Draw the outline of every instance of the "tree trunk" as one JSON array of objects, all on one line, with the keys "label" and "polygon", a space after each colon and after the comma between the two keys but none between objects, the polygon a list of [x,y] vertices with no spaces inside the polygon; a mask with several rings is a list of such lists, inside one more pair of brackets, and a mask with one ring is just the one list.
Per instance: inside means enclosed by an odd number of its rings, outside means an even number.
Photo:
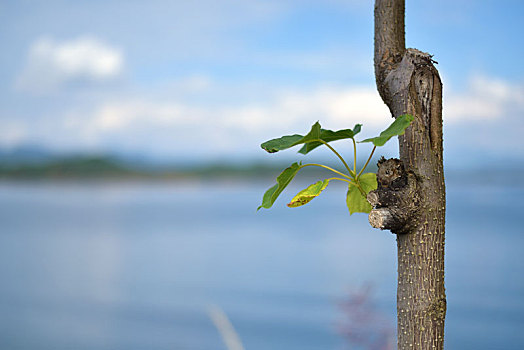
[{"label": "tree trunk", "polygon": [[442,141],[442,83],[430,55],[417,50],[405,48],[404,17],[404,0],[375,0],[375,51],[374,56],[375,74],[378,91],[395,118],[404,114],[414,115],[414,120],[403,136],[399,136],[400,160],[380,160],[377,176],[379,185],[376,191],[372,191],[368,197],[374,208],[368,217],[373,227],[390,230],[397,235],[398,256],[397,323],[398,349],[444,349],[444,323],[446,311],[446,300],[444,284],[445,200],[445,188],[443,172]]}]

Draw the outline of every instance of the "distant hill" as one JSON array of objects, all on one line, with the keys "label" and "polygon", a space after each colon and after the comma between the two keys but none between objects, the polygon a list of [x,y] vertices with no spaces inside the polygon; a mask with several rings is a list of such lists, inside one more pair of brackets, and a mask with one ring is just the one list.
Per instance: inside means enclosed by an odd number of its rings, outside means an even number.
[{"label": "distant hill", "polygon": [[37,162],[22,163],[21,161],[0,164],[0,178],[30,179],[43,178],[77,178],[100,177],[131,176],[138,175],[138,173],[121,165],[116,161],[107,157],[73,157],[75,158],[53,159],[45,161],[41,159]]},{"label": "distant hill", "polygon": [[[217,178],[276,178],[281,171],[291,164],[290,163],[272,162],[268,163],[250,162],[239,164],[217,162],[213,163],[180,164],[165,162],[152,161],[146,157],[123,155],[116,156],[110,155],[58,154],[40,147],[28,145],[9,150],[0,150],[0,179],[28,180],[45,179],[82,179],[101,178],[124,179],[162,179],[170,180],[200,178],[208,179]],[[309,167],[302,172],[300,178],[305,179],[324,176],[327,171],[314,167]],[[374,163],[369,165],[368,171],[375,171]]]},{"label": "distant hill", "polygon": [[[252,179],[261,178],[274,180],[283,169],[290,165],[290,162],[267,162],[223,163],[219,162],[211,163],[169,163],[138,156],[122,155],[112,155],[60,154],[35,146],[27,145],[14,149],[6,150],[0,148],[0,179],[17,180],[63,180],[108,179],[125,180],[129,179],[160,180],[207,179]],[[454,183],[482,184],[487,183],[495,184],[510,183],[519,187],[523,186],[524,166],[518,162],[503,162],[501,166],[505,170],[495,169],[460,169],[446,168],[446,178]],[[314,179],[324,178],[330,172],[314,167],[309,167],[301,172],[297,179],[307,181]],[[376,161],[371,161],[366,171],[376,172]],[[327,163],[333,167],[342,171],[341,166]],[[361,168],[361,164],[356,168]]]},{"label": "distant hill", "polygon": [[39,146],[33,145],[22,145],[15,148],[5,149],[0,149],[0,164],[8,164],[12,165],[19,164],[36,164],[46,162],[51,160],[55,158],[56,154]]},{"label": "distant hill", "polygon": [[246,177],[260,177],[275,176],[286,166],[271,166],[258,164],[236,165],[205,164],[192,166],[176,165],[166,165],[162,167],[148,167],[141,163],[136,166],[113,157],[105,156],[78,156],[74,157],[54,158],[47,160],[33,160],[24,164],[21,160],[14,162],[0,162],[0,179],[74,179],[107,178],[125,179],[129,178],[140,179],[168,179],[201,178]]}]

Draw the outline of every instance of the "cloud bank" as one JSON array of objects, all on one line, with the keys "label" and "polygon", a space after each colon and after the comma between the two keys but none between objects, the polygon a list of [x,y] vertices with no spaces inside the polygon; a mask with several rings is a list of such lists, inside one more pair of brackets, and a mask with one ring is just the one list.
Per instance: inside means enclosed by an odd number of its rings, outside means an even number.
[{"label": "cloud bank", "polygon": [[520,114],[524,114],[524,86],[516,84],[512,84],[503,80],[479,74],[475,74],[470,78],[467,90],[461,92],[445,91],[444,100],[444,117],[446,122],[452,123],[482,121],[492,121],[503,118],[508,115]]},{"label": "cloud bank", "polygon": [[92,37],[83,37],[68,41],[57,41],[51,38],[43,37],[36,40],[30,47],[26,63],[16,82],[16,86],[19,90],[41,94],[53,92],[73,85],[98,84],[114,80],[122,74],[124,67],[124,56],[120,50]]},{"label": "cloud bank", "polygon": [[[190,76],[171,83],[174,91],[161,94],[157,91],[119,96],[109,96],[89,106],[73,107],[50,120],[42,119],[41,123],[13,121],[0,134],[0,138],[12,144],[24,140],[36,140],[59,149],[114,150],[135,153],[147,153],[162,157],[177,158],[188,156],[210,158],[226,154],[247,157],[256,156],[260,151],[258,145],[267,139],[287,134],[304,133],[317,119],[325,128],[336,129],[352,127],[357,123],[364,123],[363,136],[373,136],[391,122],[389,111],[380,98],[374,87],[325,84],[312,88],[274,88],[273,93],[260,98],[220,100],[225,96],[238,96],[240,91],[246,92],[247,88],[242,85],[224,85],[208,77],[201,75],[194,77]],[[494,144],[501,148],[508,146],[510,141],[516,139],[509,134],[521,132],[523,126],[515,121],[515,116],[524,115],[523,86],[480,75],[473,75],[467,89],[459,92],[451,91],[445,95],[444,112],[444,123],[447,130],[446,143],[451,149],[464,148],[463,144],[492,148]],[[511,121],[515,127],[503,136],[492,132],[498,124]],[[484,144],[483,138],[490,134],[490,144]],[[252,96],[257,96],[260,91],[251,91]],[[212,97],[214,103],[206,103]]]}]

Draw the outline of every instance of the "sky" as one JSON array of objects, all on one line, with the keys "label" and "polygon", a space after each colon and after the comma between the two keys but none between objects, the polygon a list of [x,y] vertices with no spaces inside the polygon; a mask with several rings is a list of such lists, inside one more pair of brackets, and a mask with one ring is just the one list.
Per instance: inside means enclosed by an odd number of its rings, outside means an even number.
[{"label": "sky", "polygon": [[[51,151],[124,154],[178,162],[228,161],[237,162],[269,159],[259,146],[261,142],[287,134],[305,133],[317,119],[327,129],[351,128],[357,123],[363,123],[362,138],[374,136],[392,122],[389,112],[376,91],[373,69],[373,2],[369,0],[204,0],[185,1],[46,0],[0,0],[0,149],[12,149],[27,145],[42,147]],[[498,163],[524,165],[524,68],[521,62],[524,55],[524,1],[454,0],[424,1],[406,0],[406,44],[434,55],[444,86],[444,143],[446,164],[452,167],[481,167]],[[392,142],[382,153],[395,156],[397,145]],[[350,155],[351,146],[340,141],[334,145]],[[298,157],[291,151],[285,157]]]}]

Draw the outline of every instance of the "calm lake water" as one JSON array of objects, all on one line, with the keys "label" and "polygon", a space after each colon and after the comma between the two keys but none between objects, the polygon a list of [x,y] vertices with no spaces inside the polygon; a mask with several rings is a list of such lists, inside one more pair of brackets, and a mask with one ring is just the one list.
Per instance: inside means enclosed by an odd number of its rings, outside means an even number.
[{"label": "calm lake water", "polygon": [[[203,350],[226,349],[208,313],[211,305],[217,305],[228,315],[247,350],[359,349],[339,334],[339,325],[347,317],[338,304],[364,285],[373,285],[372,297],[380,315],[394,330],[396,290],[396,244],[394,235],[369,228],[366,215],[347,215],[343,188],[329,188],[307,207],[287,209],[282,199],[271,211],[254,211],[270,182],[234,185],[226,183],[24,183],[2,182],[0,189],[0,349],[174,349]],[[446,328],[447,349],[524,349],[524,231],[519,221],[524,212],[524,189],[484,184],[459,185],[448,181],[448,200],[446,257],[448,305]],[[287,200],[300,188],[296,187],[284,194]]]}]

